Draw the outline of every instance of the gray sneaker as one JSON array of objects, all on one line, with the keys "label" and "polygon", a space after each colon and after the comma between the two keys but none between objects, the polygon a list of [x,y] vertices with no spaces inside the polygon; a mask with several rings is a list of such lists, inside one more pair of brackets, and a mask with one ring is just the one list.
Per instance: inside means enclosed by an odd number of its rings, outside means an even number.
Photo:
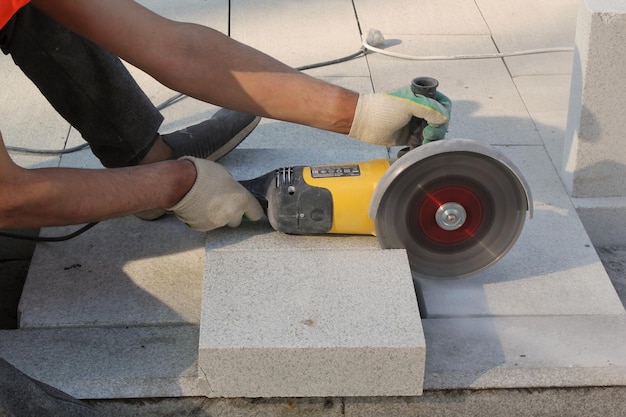
[{"label": "gray sneaker", "polygon": [[196,125],[168,134],[162,135],[163,141],[172,148],[171,159],[177,159],[183,156],[189,156],[216,161],[224,156],[241,143],[254,129],[260,121],[260,117],[225,109],[220,109],[209,119]]}]

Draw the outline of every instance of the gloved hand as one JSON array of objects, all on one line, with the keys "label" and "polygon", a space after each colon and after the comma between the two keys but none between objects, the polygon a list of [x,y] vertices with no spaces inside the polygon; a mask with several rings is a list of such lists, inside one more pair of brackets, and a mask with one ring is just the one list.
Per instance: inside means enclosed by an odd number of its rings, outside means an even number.
[{"label": "gloved hand", "polygon": [[244,215],[255,221],[261,219],[264,214],[263,209],[254,196],[250,193],[238,182],[232,176],[224,167],[212,161],[186,156],[179,159],[189,160],[195,164],[197,174],[196,180],[189,192],[174,206],[168,209],[191,228],[200,231],[207,231],[227,225],[233,227],[239,226]]},{"label": "gloved hand", "polygon": [[385,93],[363,94],[359,97],[352,126],[348,136],[370,143],[387,146],[404,146],[411,145],[410,140],[409,121],[414,117],[426,120],[428,124],[423,133],[424,143],[445,138],[451,110],[451,100],[443,94],[437,91],[434,100],[421,95],[415,95],[412,91],[410,85],[402,88]]}]

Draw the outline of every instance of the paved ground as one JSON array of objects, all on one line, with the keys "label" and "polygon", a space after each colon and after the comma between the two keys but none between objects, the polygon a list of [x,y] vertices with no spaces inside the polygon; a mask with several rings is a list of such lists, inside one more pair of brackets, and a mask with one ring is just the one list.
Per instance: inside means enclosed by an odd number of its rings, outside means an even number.
[{"label": "paved ground", "polygon": [[[7,259],[1,260],[3,258],[7,258],[6,254],[0,253],[0,329],[8,329],[15,328],[17,323],[17,306],[28,268],[30,259],[26,257],[15,259]],[[620,246],[598,247],[596,249],[619,296],[626,308],[626,245]]]},{"label": "paved ground", "polygon": [[[479,137],[508,150],[530,151],[524,159],[535,161],[535,150],[544,148],[554,164],[559,165],[559,149],[562,139],[571,56],[566,54],[553,54],[548,56],[511,59],[496,63],[491,61],[424,64],[419,71],[441,76],[455,99],[456,122],[451,136]],[[444,1],[414,18],[421,19],[418,26],[408,19],[387,18],[405,7],[415,7],[411,1],[396,0],[393,10],[381,9],[383,4],[367,0],[355,0],[364,30],[369,28],[367,21],[375,21],[379,29],[400,41],[398,47],[412,53],[435,54],[459,49],[491,52],[496,43],[498,50],[514,50],[540,46],[559,46],[572,44],[572,25],[576,3],[572,0],[511,2],[511,10],[495,0],[459,1]],[[325,7],[302,3],[300,8],[286,8],[279,14],[252,1],[238,0],[232,14],[234,34],[240,39],[263,49],[295,66],[350,53],[358,39],[356,28],[346,25],[346,15],[354,19],[352,8],[334,9],[340,2],[324,2]],[[419,399],[386,402],[387,410],[377,413],[358,412],[365,402],[345,400],[319,401],[198,401],[197,408],[239,405],[249,415],[277,408],[276,415],[285,415],[285,407],[318,415],[345,415],[345,409],[353,410],[352,415],[402,415],[389,413],[389,409],[410,409],[412,403],[444,400],[462,406],[476,400],[485,402],[492,393],[488,390],[470,393],[453,390]],[[388,89],[406,81],[407,75],[416,73],[416,66],[371,55],[366,66],[361,61],[334,68],[332,73],[314,71],[313,74],[361,91]],[[520,410],[506,414],[519,415],[533,407],[560,407],[554,396],[568,401],[567,411],[579,407],[578,415],[609,415],[584,409],[581,398],[604,398],[603,404],[613,404],[625,392],[617,390],[577,389],[555,390],[506,390]],[[2,122],[3,133],[26,146],[38,145],[40,141],[27,141],[46,135],[52,148],[58,143],[78,141],[78,135],[52,116],[49,108],[36,101],[30,110],[42,115],[38,123],[26,124],[18,117]],[[314,142],[339,146],[339,139],[323,137],[316,132],[296,130],[285,124],[273,124],[266,121],[242,147],[286,147],[281,157],[298,152],[292,146],[307,147]],[[15,321],[15,307],[29,256],[23,253],[0,263],[0,275],[6,286],[0,292],[7,299],[4,326],[11,327]],[[226,9],[218,9],[207,15],[203,2],[187,0],[172,10],[169,2],[145,0],[175,17],[186,18],[185,13],[225,32]],[[622,303],[626,303],[626,241],[624,246],[596,248],[620,295]],[[563,207],[570,207],[544,188],[556,181],[548,184],[537,181],[542,216],[550,214],[555,221],[573,216]],[[172,109],[171,119],[185,123],[188,115],[200,115],[205,111],[187,100]],[[556,234],[558,223],[537,231],[537,220],[532,223],[533,239],[553,242],[567,233],[567,228]],[[530,269],[542,259],[549,264],[551,250],[537,249],[528,256],[522,255],[517,262]],[[319,19],[340,33],[319,33],[310,24],[294,25],[292,18]],[[141,76],[152,99],[158,103],[171,94]],[[52,159],[43,161],[19,155],[18,162],[26,166],[43,166],[60,162]],[[93,161],[76,155],[64,158],[63,163],[72,166],[94,166]],[[0,61],[2,72],[14,78],[19,89],[26,89],[5,59]],[[318,35],[332,38],[320,49]],[[430,17],[447,8],[446,19]],[[516,281],[532,283],[532,279],[524,274]],[[587,285],[582,293],[592,300]],[[341,152],[348,151],[347,142],[342,142]],[[276,5],[279,0],[268,1],[262,5]],[[267,137],[281,143],[268,145]],[[455,415],[481,415],[460,411]],[[530,297],[539,296],[544,292],[530,292]],[[294,146],[293,137],[304,137]],[[55,302],[63,310],[67,310],[66,304]],[[353,154],[356,148],[350,143],[349,153]],[[284,30],[294,30],[293,34],[287,37]],[[28,111],[16,107],[15,114]],[[547,157],[540,159],[552,168]],[[529,396],[538,401],[532,404],[528,403]],[[104,401],[97,403],[106,408],[109,403]],[[345,18],[334,20],[342,11]],[[10,93],[0,90],[0,98]],[[295,38],[300,46],[292,49]],[[529,168],[528,176],[538,175]],[[97,242],[103,248],[112,245]],[[321,14],[311,17],[312,10]],[[266,29],[276,30],[268,35]],[[325,157],[321,150],[313,149]]]}]

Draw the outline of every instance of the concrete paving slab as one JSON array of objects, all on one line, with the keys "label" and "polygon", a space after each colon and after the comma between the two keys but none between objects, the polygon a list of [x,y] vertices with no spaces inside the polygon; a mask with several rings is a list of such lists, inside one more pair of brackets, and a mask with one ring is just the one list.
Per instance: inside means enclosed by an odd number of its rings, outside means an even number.
[{"label": "concrete paving slab", "polygon": [[[0,128],[6,147],[15,147],[54,150],[63,149],[66,141],[70,125],[60,117],[38,90],[13,62],[10,57],[2,55],[0,59],[0,71],[3,87],[0,91],[0,107],[11,110],[10,117],[3,118]],[[10,156],[15,163],[23,167],[34,168],[58,166],[60,157],[52,155],[39,155],[10,151]]]},{"label": "concrete paving slab", "polygon": [[[172,216],[155,222],[145,222],[131,216],[101,223],[82,235],[66,242],[39,244],[35,251],[19,307],[20,328],[50,327],[143,325],[198,323],[200,315],[202,276],[204,261],[204,234],[192,231]],[[74,231],[76,227],[44,229],[43,236],[58,236]]]},{"label": "concrete paving slab", "polygon": [[[460,137],[480,140],[493,145],[504,145],[521,144],[528,145],[541,144],[541,140],[516,89],[506,68],[501,60],[422,61],[418,62],[393,58],[380,55],[373,55],[368,58],[375,90],[380,92],[396,88],[409,83],[416,76],[430,76],[439,79],[439,90],[451,98],[453,105],[448,137]],[[415,36],[403,35],[401,44],[387,49],[411,55],[454,55],[472,53],[496,52],[490,37],[485,36]]]},{"label": "concrete paving slab", "polygon": [[[9,153],[11,158],[13,162],[22,167],[27,168],[41,168],[58,167],[60,159],[58,156],[40,155],[36,155],[28,153],[16,152],[10,151]],[[4,145],[11,146],[16,146],[14,145],[9,145],[6,141]]]},{"label": "concrete paving slab", "polygon": [[[573,63],[574,56],[574,52],[555,52],[551,53],[534,54],[521,56],[508,57],[504,59],[507,66],[514,77],[529,75],[557,75],[570,74]],[[563,44],[558,47],[563,49],[573,48],[573,44]]]},{"label": "concrete paving slab", "polygon": [[[361,44],[356,17],[352,4],[348,1],[293,2],[286,0],[269,0],[262,2],[251,0],[232,1],[232,14],[231,35],[234,39],[256,48],[291,66],[296,67],[339,58],[359,51]],[[336,75],[369,76],[365,60],[357,60],[344,64],[316,70],[314,75]]]},{"label": "concrete paving slab", "polygon": [[522,76],[514,78],[514,82],[542,139],[549,156],[554,166],[558,170],[562,165],[564,150],[565,129],[567,120],[568,107],[571,83],[571,74],[562,75],[548,75]]},{"label": "concrete paving slab", "polygon": [[[503,2],[495,0],[477,0],[477,5],[489,28],[499,51],[504,52],[512,52],[535,49],[564,47],[573,48],[578,4],[578,0],[558,0],[547,3],[540,0],[534,0],[522,2]],[[512,76],[525,75],[566,74],[571,72],[573,52],[545,54],[505,58],[506,62]]]},{"label": "concrete paving slab", "polygon": [[196,326],[182,326],[130,327],[78,328],[72,329],[66,328],[27,330],[10,330],[0,331],[0,356],[29,376],[80,399],[197,396],[205,395],[206,387],[197,376],[197,354],[198,330]]},{"label": "concrete paving slab", "polygon": [[[420,326],[419,313],[406,256],[404,250],[360,250],[340,245],[343,238],[323,237],[311,248],[289,247],[279,234],[271,233],[247,241],[234,229],[229,239],[208,239],[200,341],[199,366],[211,389],[211,396],[226,397],[286,397],[346,395],[351,396],[376,395],[420,395],[423,375],[424,346]],[[251,246],[259,247],[259,241],[264,242],[260,249],[247,249]],[[277,237],[277,244],[268,246],[272,239]],[[318,247],[323,240],[327,247]],[[211,250],[217,244],[220,250]]]},{"label": "concrete paving slab", "polygon": [[626,315],[521,317],[426,319],[423,323],[428,348],[424,389],[441,389],[468,388],[477,389],[526,387],[621,386],[626,384],[626,357],[623,352],[626,341]]},{"label": "concrete paving slab", "polygon": [[[0,55],[0,70],[2,86],[0,93],[0,105],[5,109],[11,109],[11,116],[3,118],[0,128],[4,139],[5,145],[41,149],[63,149],[69,130],[69,124],[61,118],[34,85],[13,62],[9,56]],[[15,161],[26,166],[43,166],[50,156],[41,156],[35,157],[31,156],[24,159],[20,158]]]},{"label": "concrete paving slab", "polygon": [[[59,166],[64,167],[91,169],[102,169],[104,168],[102,164],[92,152],[88,145],[87,147],[77,151],[65,154],[61,156]],[[75,128],[72,128],[70,134],[67,148],[81,145],[85,143],[85,142]]]},{"label": "concrete paving slab", "polygon": [[561,183],[545,152],[544,147],[510,147],[500,149],[519,167],[529,184],[535,203],[534,217],[528,220],[516,245],[498,264],[476,275],[460,280],[439,281],[417,278],[422,296],[421,306],[427,317],[533,316],[616,314],[624,314],[624,309]]},{"label": "concrete paving slab", "polygon": [[354,3],[361,27],[365,33],[371,28],[377,29],[386,34],[466,35],[489,34],[489,29],[474,1],[468,0],[446,0],[434,2],[417,2],[409,0],[402,0],[391,3],[372,0],[356,0]]}]

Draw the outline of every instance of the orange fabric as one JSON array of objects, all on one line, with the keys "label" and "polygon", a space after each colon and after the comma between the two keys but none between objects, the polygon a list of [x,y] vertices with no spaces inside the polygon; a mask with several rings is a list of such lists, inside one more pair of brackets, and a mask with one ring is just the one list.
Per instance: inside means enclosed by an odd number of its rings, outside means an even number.
[{"label": "orange fabric", "polygon": [[2,28],[20,8],[27,4],[31,0],[0,0],[0,28]]}]

